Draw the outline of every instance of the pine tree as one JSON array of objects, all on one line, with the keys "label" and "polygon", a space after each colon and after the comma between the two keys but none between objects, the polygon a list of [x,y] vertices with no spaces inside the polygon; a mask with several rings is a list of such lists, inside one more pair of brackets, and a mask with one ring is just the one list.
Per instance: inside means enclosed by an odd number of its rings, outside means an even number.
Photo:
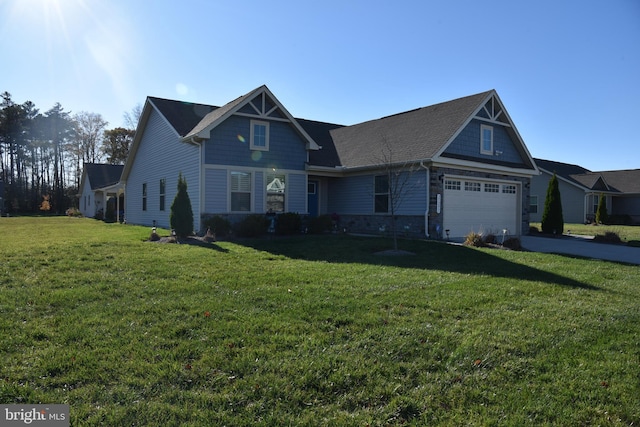
[{"label": "pine tree", "polygon": [[177,189],[178,190],[170,209],[170,223],[171,227],[179,237],[185,237],[191,235],[193,232],[193,213],[191,204],[187,189],[187,183],[181,172],[179,175]]},{"label": "pine tree", "polygon": [[555,172],[554,174],[549,182],[545,201],[545,205],[541,225],[543,234],[544,233],[559,235],[563,234],[564,224],[562,210],[561,199],[558,182]]},{"label": "pine tree", "polygon": [[600,194],[599,200],[596,213],[596,224],[606,224],[608,221],[608,214],[606,206],[606,199],[604,195]]}]

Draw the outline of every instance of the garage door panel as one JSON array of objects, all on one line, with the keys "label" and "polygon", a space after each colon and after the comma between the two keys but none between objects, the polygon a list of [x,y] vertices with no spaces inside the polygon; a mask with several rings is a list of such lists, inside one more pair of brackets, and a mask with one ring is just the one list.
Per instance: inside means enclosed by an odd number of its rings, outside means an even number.
[{"label": "garage door panel", "polygon": [[[489,187],[481,186],[481,191],[465,191],[465,180],[455,180],[460,182],[459,189],[444,188],[443,200],[444,229],[450,229],[450,237],[463,237],[472,232],[490,232],[501,235],[503,229],[507,229],[513,234],[517,229],[517,194],[503,192],[504,184],[500,183],[499,192],[495,192],[496,188],[496,182],[491,182]],[[477,186],[468,186],[468,188],[477,188]],[[470,182],[485,182],[466,180]],[[485,191],[488,187],[491,191]]]}]

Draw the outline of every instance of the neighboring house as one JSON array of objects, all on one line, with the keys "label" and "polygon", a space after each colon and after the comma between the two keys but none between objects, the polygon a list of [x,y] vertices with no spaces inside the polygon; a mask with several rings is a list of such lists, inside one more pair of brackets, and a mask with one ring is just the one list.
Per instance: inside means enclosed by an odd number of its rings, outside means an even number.
[{"label": "neighboring house", "polygon": [[234,222],[249,214],[292,212],[313,216],[328,214],[339,218],[339,226],[353,232],[378,232],[390,229],[390,195],[385,179],[388,167],[396,168],[407,181],[407,191],[396,213],[400,230],[407,235],[422,236],[460,238],[472,231],[516,235],[528,232],[529,180],[539,171],[495,90],[351,126],[346,126],[294,118],[264,85],[220,107],[189,103],[151,97],[147,98],[133,144],[121,178],[126,187],[127,222],[169,227],[169,205],[176,195],[178,174],[182,173],[187,181],[196,227],[201,229],[203,220],[212,215],[221,215]]},{"label": "neighboring house", "polygon": [[86,217],[94,217],[105,214],[108,200],[113,197],[115,200],[114,212],[116,220],[121,221],[121,212],[124,207],[123,200],[124,186],[119,182],[124,166],[120,165],[86,163],[84,166],[83,175],[81,181],[79,196],[79,211]]},{"label": "neighboring house", "polygon": [[582,223],[594,221],[600,196],[603,195],[606,199],[607,211],[613,222],[619,223],[632,224],[640,223],[640,169],[593,172],[580,166],[547,160],[534,159],[542,174],[532,177],[530,202],[531,222],[541,222],[548,184],[551,177],[555,173],[558,179],[563,212],[564,223]]}]

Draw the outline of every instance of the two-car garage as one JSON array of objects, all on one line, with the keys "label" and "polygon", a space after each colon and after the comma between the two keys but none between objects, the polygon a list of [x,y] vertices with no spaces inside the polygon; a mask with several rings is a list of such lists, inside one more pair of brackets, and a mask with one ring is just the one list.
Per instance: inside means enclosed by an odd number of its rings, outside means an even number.
[{"label": "two-car garage", "polygon": [[521,209],[520,198],[521,191],[520,186],[512,181],[484,180],[473,178],[449,176],[444,178],[443,205],[443,231],[448,230],[449,237],[456,238],[464,237],[471,232],[490,233],[500,237],[505,233],[509,235],[520,235],[520,223]]}]

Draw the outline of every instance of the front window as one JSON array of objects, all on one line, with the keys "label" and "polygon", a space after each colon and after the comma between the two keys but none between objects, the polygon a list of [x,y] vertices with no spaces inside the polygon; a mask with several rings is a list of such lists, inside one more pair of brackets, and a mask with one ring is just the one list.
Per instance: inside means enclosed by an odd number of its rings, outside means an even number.
[{"label": "front window", "polygon": [[147,210],[147,183],[143,183],[142,186],[142,210],[145,211]]},{"label": "front window", "polygon": [[389,213],[389,179],[388,175],[380,175],[375,177],[374,190],[374,213]]},{"label": "front window", "polygon": [[269,122],[251,120],[251,136],[250,134],[251,141],[250,148],[253,150],[269,151]]},{"label": "front window", "polygon": [[538,197],[537,195],[534,195],[530,196],[530,203],[529,212],[532,213],[538,213]]},{"label": "front window", "polygon": [[273,212],[280,213],[285,212],[285,192],[286,176],[282,174],[271,173],[267,175],[267,212]]},{"label": "front window", "polygon": [[160,180],[159,189],[159,200],[160,204],[159,208],[161,212],[165,210],[165,195],[166,183],[166,179],[162,179]]},{"label": "front window", "polygon": [[232,171],[230,180],[231,184],[231,211],[238,212],[246,212],[251,211],[251,174],[247,172]]},{"label": "front window", "polygon": [[493,155],[493,127],[486,125],[481,125],[481,154]]}]

